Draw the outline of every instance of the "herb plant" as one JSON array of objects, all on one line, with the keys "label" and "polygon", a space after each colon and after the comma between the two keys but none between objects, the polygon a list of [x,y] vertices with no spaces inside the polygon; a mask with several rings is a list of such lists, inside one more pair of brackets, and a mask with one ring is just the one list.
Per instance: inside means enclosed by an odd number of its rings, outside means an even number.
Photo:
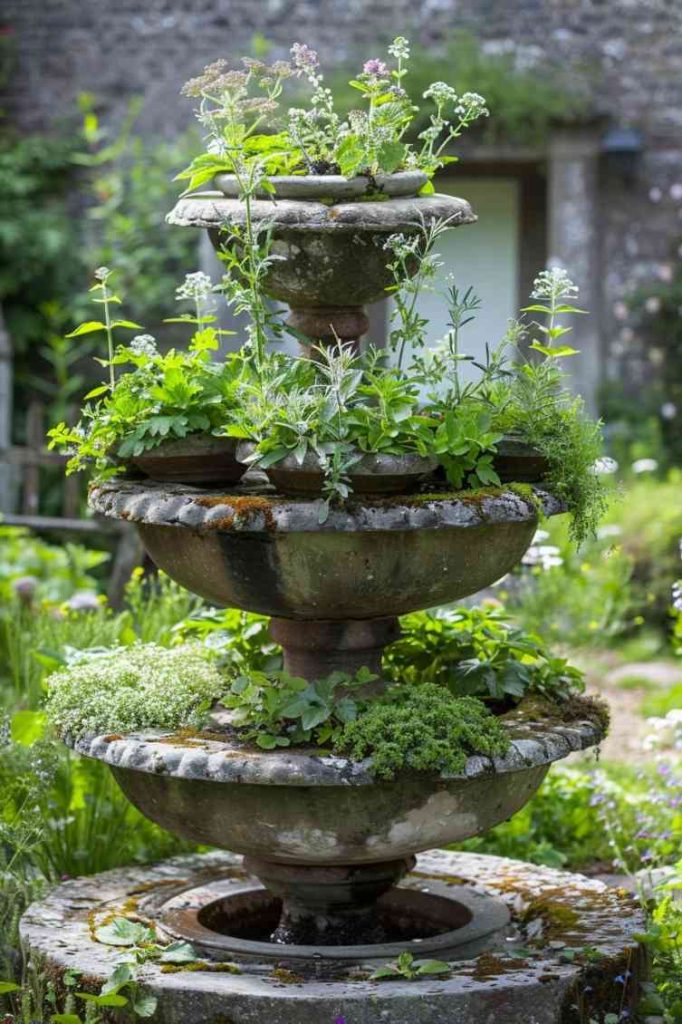
[{"label": "herb plant", "polygon": [[140,644],[125,648],[82,653],[73,657],[70,666],[50,676],[47,712],[59,734],[77,737],[89,733],[128,731],[145,728],[173,728],[200,724],[213,703],[221,697],[227,688],[227,681],[215,664],[215,657],[209,649],[199,644],[167,648],[152,644]]},{"label": "herb plant", "polygon": [[397,681],[418,684],[429,682],[445,685],[454,696],[474,696],[486,701],[519,700],[528,693],[537,693],[552,700],[564,700],[584,690],[583,675],[564,658],[552,656],[538,636],[511,625],[501,610],[488,607],[441,609],[432,612],[416,612],[401,619],[402,636],[387,649],[384,659],[388,674]]},{"label": "herb plant", "polygon": [[[81,422],[72,428],[62,422],[49,431],[50,445],[71,453],[66,472],[82,469],[93,461],[100,477],[116,472],[116,459],[123,460],[153,449],[166,440],[183,438],[193,434],[222,435],[236,401],[244,364],[239,354],[228,355],[221,363],[213,361],[212,354],[218,349],[220,332],[212,325],[215,317],[205,309],[212,285],[207,275],[197,273],[188,275],[176,294],[181,301],[191,301],[194,311],[170,320],[191,326],[195,329],[186,352],[172,349],[163,354],[158,351],[154,336],[146,334],[136,335],[128,345],[113,346],[112,332],[117,326],[138,327],[128,321],[110,321],[108,306],[114,299],[105,291],[106,324],[85,323],[72,335],[97,330],[106,330],[109,352],[108,359],[100,361],[109,368],[109,382],[92,389],[85,400],[97,400],[84,406]],[[121,366],[133,367],[117,377],[116,368]],[[100,286],[106,289],[106,277]]]},{"label": "herb plant", "polygon": [[424,683],[418,686],[400,685],[390,688],[385,696],[372,700],[355,719],[345,726],[334,748],[356,760],[372,757],[372,771],[378,778],[391,779],[403,771],[456,774],[463,770],[470,754],[503,755],[509,747],[509,739],[503,725],[488,710],[482,702],[473,697],[453,697],[446,688],[433,683]]},{"label": "herb plant", "polygon": [[[255,166],[260,177],[259,187],[272,192],[275,186],[264,181],[262,175],[307,174],[377,175],[410,168],[423,170],[429,177],[440,167],[456,158],[444,151],[467,127],[488,113],[483,97],[473,92],[458,93],[444,82],[434,82],[422,93],[432,112],[416,143],[404,141],[420,108],[413,105],[404,87],[409,68],[409,42],[398,36],[388,48],[388,59],[373,58],[365,62],[361,71],[349,84],[358,94],[362,105],[342,119],[336,111],[333,94],[325,84],[315,50],[297,42],[291,49],[291,60],[267,64],[252,58],[243,58],[241,69],[232,69],[221,59],[206,67],[203,74],[185,84],[184,94],[198,100],[197,117],[205,133],[206,149],[179,176],[192,192],[220,172],[236,173],[241,185]],[[299,85],[291,97],[301,105],[280,109],[280,103],[286,83]],[[306,82],[310,92],[307,103],[300,84]]]}]

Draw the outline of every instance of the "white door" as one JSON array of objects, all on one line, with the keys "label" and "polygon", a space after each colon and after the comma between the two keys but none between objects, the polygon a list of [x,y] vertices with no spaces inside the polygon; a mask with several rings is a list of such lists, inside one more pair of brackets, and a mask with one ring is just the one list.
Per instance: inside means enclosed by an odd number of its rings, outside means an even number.
[{"label": "white door", "polygon": [[447,329],[448,316],[444,296],[446,276],[452,274],[462,293],[471,285],[482,303],[473,321],[461,333],[461,351],[478,359],[483,357],[487,341],[493,348],[504,334],[508,320],[518,314],[519,182],[513,178],[469,178],[459,177],[436,180],[437,191],[460,196],[469,201],[478,217],[478,222],[445,232],[438,240],[436,248],[440,252],[442,265],[433,284],[434,290],[422,294],[418,304],[419,312],[429,319],[428,342],[433,343],[442,338]]}]

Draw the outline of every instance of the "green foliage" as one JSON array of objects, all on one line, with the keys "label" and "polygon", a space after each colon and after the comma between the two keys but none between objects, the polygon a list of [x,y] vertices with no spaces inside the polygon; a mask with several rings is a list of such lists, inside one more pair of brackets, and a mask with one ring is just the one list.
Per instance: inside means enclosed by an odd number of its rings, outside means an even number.
[{"label": "green foliage", "polygon": [[618,543],[622,537],[603,532],[598,538],[586,541],[578,553],[571,541],[567,525],[559,517],[545,521],[541,536],[528,554],[535,561],[534,551],[552,553],[548,565],[540,555],[534,565],[524,566],[501,584],[495,593],[507,608],[507,613],[525,629],[537,634],[548,644],[557,643],[575,648],[607,645],[615,639],[642,627],[641,610],[631,581],[633,570],[632,560]]},{"label": "green foliage", "polygon": [[444,975],[450,973],[452,967],[447,962],[435,960],[416,960],[410,952],[402,952],[395,961],[383,964],[372,973],[369,980],[404,980],[413,981],[424,977]]},{"label": "green foliage", "polygon": [[[532,67],[518,66],[515,52],[487,53],[475,35],[465,31],[456,31],[441,44],[415,47],[410,74],[404,84],[413,103],[419,106],[423,94],[434,81],[446,81],[460,94],[473,86],[484,95],[491,114],[479,128],[486,141],[510,141],[518,145],[537,145],[545,142],[550,129],[554,123],[578,120],[590,110],[590,99],[587,87],[589,80],[585,67],[578,74],[568,66],[562,67],[541,57]],[[344,113],[353,103],[348,90],[342,93],[343,71],[333,76],[333,86],[339,90],[339,107]],[[427,127],[427,119],[420,111],[415,117],[412,131],[420,131]]]},{"label": "green foliage", "polygon": [[78,737],[88,733],[131,731],[147,728],[171,729],[200,723],[213,702],[224,693],[227,682],[216,666],[214,657],[206,647],[198,644],[167,648],[152,643],[98,652],[84,652],[73,656],[68,667],[49,676],[47,712],[59,734]]},{"label": "green foliage", "polygon": [[207,608],[185,616],[177,616],[178,620],[172,631],[172,643],[184,643],[194,641],[201,641],[217,653],[221,664],[226,670],[239,674],[252,671],[270,673],[279,671],[282,667],[282,649],[270,639],[269,632],[269,617],[236,609],[221,609]]},{"label": "green foliage", "polygon": [[[62,422],[49,431],[50,446],[71,454],[66,472],[81,470],[92,463],[101,478],[121,469],[120,461],[153,449],[166,440],[181,439],[194,434],[217,435],[223,433],[244,381],[246,366],[240,354],[229,355],[220,363],[213,361],[212,354],[219,346],[220,331],[209,325],[215,318],[209,315],[177,318],[196,327],[186,353],[172,349],[163,354],[159,352],[151,335],[139,335],[128,345],[113,346],[112,333],[118,327],[134,330],[140,326],[124,319],[110,322],[108,308],[105,321],[81,324],[72,334],[104,331],[108,336],[109,358],[102,362],[109,367],[109,383],[97,387],[88,393],[80,422],[73,428]],[[121,365],[133,366],[116,379],[115,368]],[[99,301],[110,303],[119,297],[109,296]],[[96,399],[93,405],[87,399]],[[95,273],[102,274],[105,267]]]},{"label": "green foliage", "polygon": [[254,740],[263,750],[315,742],[320,745],[336,741],[345,724],[354,720],[359,712],[357,699],[352,696],[353,691],[365,686],[375,678],[367,669],[361,669],[354,677],[336,671],[324,679],[310,682],[282,671],[273,673],[255,672],[238,676],[233,682],[223,704],[232,710],[232,721],[246,740]]},{"label": "green foliage", "polygon": [[347,724],[336,743],[336,749],[356,760],[372,757],[372,772],[379,778],[391,779],[404,770],[455,775],[463,769],[470,754],[501,755],[508,749],[509,740],[503,726],[488,711],[482,702],[472,697],[454,697],[443,687],[428,682],[417,686],[394,686],[386,695],[369,703],[354,721]]},{"label": "green foliage", "polygon": [[[458,93],[440,80],[422,91],[418,100],[430,100],[424,129],[416,145],[403,141],[419,109],[405,92],[404,81],[408,74],[409,42],[398,36],[388,48],[393,67],[377,58],[366,61],[361,72],[348,83],[364,107],[348,111],[347,119],[341,120],[335,108],[333,92],[325,84],[315,51],[298,43],[291,48],[292,62],[278,61],[268,67],[261,59],[243,58],[241,70],[230,70],[222,59],[206,67],[202,75],[187,82],[182,92],[199,100],[197,116],[206,134],[207,151],[198,156],[177,178],[188,181],[188,191],[199,188],[219,172],[235,173],[241,185],[256,173],[260,188],[273,194],[276,188],[265,179],[265,175],[339,173],[349,178],[362,173],[370,176],[418,166],[430,176],[452,158],[443,151],[480,117],[488,115],[484,99],[475,92]],[[295,78],[307,80],[311,96],[304,97],[299,86],[295,106],[278,111],[286,82]]]},{"label": "green foliage", "polygon": [[584,689],[582,673],[564,658],[552,656],[539,637],[510,624],[505,613],[493,607],[458,608],[410,614],[401,619],[402,636],[386,650],[384,663],[390,678],[398,682],[417,684],[429,682],[447,686],[453,696],[473,696],[490,701],[518,700],[531,691],[553,700],[566,699]]},{"label": "green foliage", "polygon": [[682,905],[679,898],[679,892],[682,887],[682,861],[678,861],[675,874],[655,888],[649,908],[650,912],[647,930],[638,936],[639,941],[644,943],[652,958],[652,973],[651,982],[645,986],[643,998],[638,1006],[638,1013],[651,1017],[656,1016],[667,1024],[680,1024],[682,1020]]}]

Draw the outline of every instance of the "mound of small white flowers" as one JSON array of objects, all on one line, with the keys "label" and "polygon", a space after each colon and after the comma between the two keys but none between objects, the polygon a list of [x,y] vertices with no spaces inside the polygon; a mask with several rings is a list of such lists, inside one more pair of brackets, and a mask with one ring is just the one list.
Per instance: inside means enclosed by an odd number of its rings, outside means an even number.
[{"label": "mound of small white flowers", "polygon": [[47,710],[48,716],[60,735],[77,738],[86,734],[123,733],[152,728],[167,729],[198,725],[210,707],[226,690],[226,679],[217,667],[214,654],[201,644],[190,644],[169,648],[150,643],[118,648],[92,654],[49,676]]}]

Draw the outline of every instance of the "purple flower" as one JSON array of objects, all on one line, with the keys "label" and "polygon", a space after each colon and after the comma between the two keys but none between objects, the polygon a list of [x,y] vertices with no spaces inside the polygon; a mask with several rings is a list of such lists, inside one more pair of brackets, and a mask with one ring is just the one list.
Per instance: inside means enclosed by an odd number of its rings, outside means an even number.
[{"label": "purple flower", "polygon": [[345,1017],[339,1017],[335,1020],[334,1024],[346,1024],[346,1020]]},{"label": "purple flower", "polygon": [[319,66],[318,56],[317,52],[313,50],[305,44],[298,43],[294,43],[290,51],[293,63],[296,68],[301,71],[308,72],[313,70]]},{"label": "purple flower", "polygon": [[377,58],[373,58],[364,63],[363,70],[364,74],[378,78],[386,77],[388,73],[388,68],[384,62]]}]

